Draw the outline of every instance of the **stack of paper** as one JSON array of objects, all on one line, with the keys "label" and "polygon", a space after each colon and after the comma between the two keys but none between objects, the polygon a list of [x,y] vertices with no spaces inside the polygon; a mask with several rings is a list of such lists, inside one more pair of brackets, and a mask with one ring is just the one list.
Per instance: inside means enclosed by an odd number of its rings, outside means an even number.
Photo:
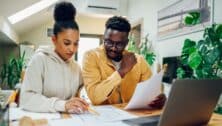
[{"label": "stack of paper", "polygon": [[103,106],[97,106],[92,108],[99,113],[99,115],[88,113],[78,115],[74,114],[71,116],[74,118],[78,118],[84,122],[96,122],[94,121],[99,122],[97,121],[101,122],[101,121],[104,122],[118,121],[126,119],[134,118],[138,117],[127,112],[114,107],[110,105],[105,105]]},{"label": "stack of paper", "polygon": [[31,117],[33,119],[49,119],[47,120],[53,119],[57,119],[61,118],[60,114],[58,113],[38,113],[25,111],[20,108],[10,108],[9,111],[9,120],[11,121],[18,120],[25,116]]},{"label": "stack of paper", "polygon": [[62,126],[60,125],[69,126],[74,126],[72,125],[81,126],[117,126],[121,125],[122,126],[129,126],[121,121],[121,120],[134,118],[138,117],[129,113],[114,107],[110,105],[105,105],[103,106],[93,106],[92,108],[100,114],[98,115],[89,113],[79,114],[73,114],[71,119],[50,120],[49,121],[49,126]]},{"label": "stack of paper", "polygon": [[121,121],[107,122],[96,121],[92,122],[86,122],[82,121],[77,118],[70,118],[72,119],[67,119],[53,120],[49,120],[49,126],[130,126],[126,124]]},{"label": "stack of paper", "polygon": [[81,120],[77,119],[69,118],[68,119],[64,119],[54,120],[49,120],[49,122],[48,120],[49,126],[84,126],[84,124]]}]

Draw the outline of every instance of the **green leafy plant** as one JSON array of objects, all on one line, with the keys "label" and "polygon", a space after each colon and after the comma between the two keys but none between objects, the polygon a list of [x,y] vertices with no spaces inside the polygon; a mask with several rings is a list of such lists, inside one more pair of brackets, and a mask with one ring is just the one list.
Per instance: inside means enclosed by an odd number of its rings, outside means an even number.
[{"label": "green leafy plant", "polygon": [[147,34],[144,39],[144,42],[143,40],[140,47],[139,54],[140,54],[144,57],[148,64],[151,65],[154,63],[156,56],[151,50],[152,50],[152,44],[150,40],[148,38],[148,34]]},{"label": "green leafy plant", "polygon": [[17,83],[18,83],[21,77],[21,73],[24,66],[24,62],[25,52],[23,52],[22,56],[18,58],[19,59],[12,57],[14,58],[11,58],[7,64],[3,64],[1,70],[0,75],[1,79],[0,83],[1,81],[1,87],[4,88],[8,88],[13,89],[16,84]]},{"label": "green leafy plant", "polygon": [[129,37],[129,41],[127,49],[128,51],[136,53],[139,53],[139,50],[136,45],[136,41],[134,36],[130,35]]},{"label": "green leafy plant", "polygon": [[177,77],[180,78],[191,78],[198,79],[209,78],[213,79],[218,78],[222,78],[222,28],[222,24],[214,24],[210,27],[205,28],[204,34],[203,35],[203,39],[202,39],[198,41],[197,42],[189,39],[184,40],[184,45],[182,49],[182,53],[181,58],[182,67],[177,68]]},{"label": "green leafy plant", "polygon": [[[200,40],[196,42],[189,39],[184,40],[184,45],[182,49],[181,61],[182,67],[177,68],[177,77],[180,78],[185,78],[202,79],[206,78],[213,79],[222,78],[222,24],[214,24],[210,27],[205,28],[203,36],[203,39]],[[220,113],[222,114],[222,107],[219,102],[215,109],[215,112]]]},{"label": "green leafy plant", "polygon": [[129,41],[128,48],[129,51],[137,53],[143,56],[146,61],[149,65],[152,65],[154,63],[156,55],[152,52],[152,46],[151,42],[148,38],[148,33],[142,41],[138,49],[136,46],[135,38],[132,36],[129,37]]},{"label": "green leafy plant", "polygon": [[201,23],[200,14],[200,12],[192,12],[188,13],[189,14],[185,17],[184,21],[185,25],[195,25]]}]

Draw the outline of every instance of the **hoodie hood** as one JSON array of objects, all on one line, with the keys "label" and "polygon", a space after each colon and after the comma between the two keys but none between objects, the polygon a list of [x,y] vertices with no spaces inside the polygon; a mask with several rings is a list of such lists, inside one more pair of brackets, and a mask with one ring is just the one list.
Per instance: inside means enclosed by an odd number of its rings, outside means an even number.
[{"label": "hoodie hood", "polygon": [[53,60],[59,63],[67,63],[71,61],[69,60],[65,61],[56,53],[54,48],[49,46],[45,47],[41,47],[37,49],[35,53],[42,53],[47,56],[51,58]]}]

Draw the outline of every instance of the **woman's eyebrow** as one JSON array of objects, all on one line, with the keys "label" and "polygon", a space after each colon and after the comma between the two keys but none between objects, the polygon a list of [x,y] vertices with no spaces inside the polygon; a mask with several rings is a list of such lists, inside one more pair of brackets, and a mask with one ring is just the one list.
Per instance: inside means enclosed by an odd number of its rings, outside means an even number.
[{"label": "woman's eyebrow", "polygon": [[71,42],[71,40],[67,39],[63,39],[63,41],[66,41]]}]

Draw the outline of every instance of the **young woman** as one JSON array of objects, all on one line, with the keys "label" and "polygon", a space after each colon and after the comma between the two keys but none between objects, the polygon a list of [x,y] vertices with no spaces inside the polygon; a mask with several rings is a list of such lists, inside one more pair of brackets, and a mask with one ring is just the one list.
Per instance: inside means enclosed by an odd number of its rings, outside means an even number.
[{"label": "young woman", "polygon": [[54,49],[48,48],[41,48],[37,50],[29,64],[27,68],[22,86],[21,92],[20,103],[21,107],[26,110],[38,112],[61,112],[80,113],[87,110],[88,104],[83,100],[79,98],[75,97],[78,92],[79,87],[82,85],[82,81],[81,70],[77,63],[72,59],[73,55],[77,52],[80,33],[79,32],[78,24],[75,21],[76,9],[71,3],[67,2],[61,2],[56,4],[54,12],[54,16],[55,22],[53,30],[54,34],[52,37],[52,41],[55,47]]}]

